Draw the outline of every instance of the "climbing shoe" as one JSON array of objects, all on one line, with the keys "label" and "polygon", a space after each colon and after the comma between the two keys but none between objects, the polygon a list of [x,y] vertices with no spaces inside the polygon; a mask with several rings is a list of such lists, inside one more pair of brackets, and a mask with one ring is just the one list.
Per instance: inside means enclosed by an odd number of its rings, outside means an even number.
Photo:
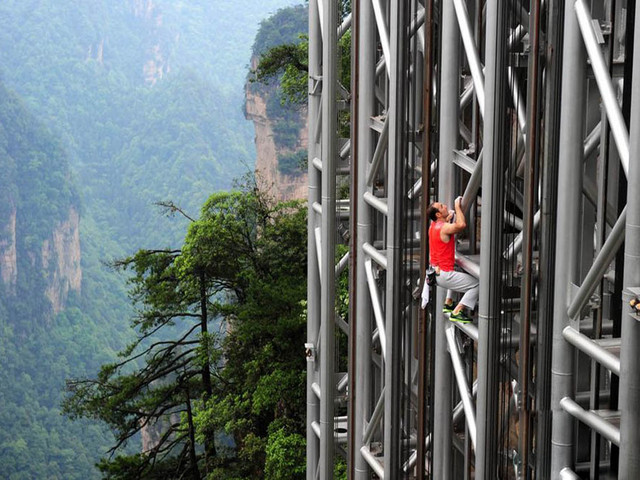
[{"label": "climbing shoe", "polygon": [[461,311],[455,314],[453,313],[450,314],[450,320],[453,321],[461,323],[470,323],[472,322],[472,318],[471,318],[467,315],[465,310],[461,310]]},{"label": "climbing shoe", "polygon": [[454,303],[453,302],[451,303],[444,303],[443,308],[443,313],[448,314],[452,313],[455,307]]}]

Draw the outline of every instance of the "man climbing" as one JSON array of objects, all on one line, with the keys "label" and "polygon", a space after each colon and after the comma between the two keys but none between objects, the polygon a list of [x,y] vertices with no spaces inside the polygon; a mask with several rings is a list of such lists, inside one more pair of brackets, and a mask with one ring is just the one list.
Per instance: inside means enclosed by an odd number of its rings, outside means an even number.
[{"label": "man climbing", "polygon": [[[463,231],[466,227],[466,221],[461,206],[462,197],[458,197],[454,202],[455,214],[455,220],[451,222],[454,212],[448,210],[447,205],[439,202],[434,202],[427,208],[427,216],[431,221],[428,235],[429,239],[430,263],[436,274],[436,285],[448,289],[443,311],[450,314],[450,320],[468,324],[472,320],[467,310],[472,311],[475,307],[478,299],[479,289],[479,283],[476,278],[466,273],[455,271],[455,235]],[[454,309],[453,291],[465,293]]]}]

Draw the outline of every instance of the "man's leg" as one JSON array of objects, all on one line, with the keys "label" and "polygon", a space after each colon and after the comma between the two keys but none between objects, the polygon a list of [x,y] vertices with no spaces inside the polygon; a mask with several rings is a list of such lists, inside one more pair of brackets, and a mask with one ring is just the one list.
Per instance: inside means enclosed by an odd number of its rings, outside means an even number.
[{"label": "man's leg", "polygon": [[475,308],[478,299],[479,289],[479,280],[468,274],[461,272],[451,271],[453,272],[441,272],[440,278],[439,280],[443,286],[451,290],[460,292],[464,292],[464,294],[460,301],[451,314],[457,314],[465,307],[471,310]]}]

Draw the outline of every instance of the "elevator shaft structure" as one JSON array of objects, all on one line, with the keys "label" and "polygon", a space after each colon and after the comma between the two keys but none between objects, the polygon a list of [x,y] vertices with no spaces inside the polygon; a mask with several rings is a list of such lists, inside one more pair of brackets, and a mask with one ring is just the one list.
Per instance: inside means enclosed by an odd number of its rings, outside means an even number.
[{"label": "elevator shaft structure", "polygon": [[[346,470],[349,479],[477,479],[640,478],[640,197],[640,34],[634,35],[640,14],[632,0],[587,1],[377,0],[309,0],[309,161],[307,393],[307,480],[333,478]],[[446,291],[423,285],[429,260],[427,205],[436,201],[452,206],[459,195],[467,222],[466,232],[456,236],[456,267],[480,280],[480,296],[473,323],[454,323],[442,310]]]}]

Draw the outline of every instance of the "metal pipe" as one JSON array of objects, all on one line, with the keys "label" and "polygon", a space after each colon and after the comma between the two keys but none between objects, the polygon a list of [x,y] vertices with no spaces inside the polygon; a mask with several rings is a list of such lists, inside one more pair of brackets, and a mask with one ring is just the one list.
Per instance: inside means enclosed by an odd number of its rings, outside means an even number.
[{"label": "metal pipe", "polygon": [[[504,258],[509,261],[513,259],[513,257],[520,253],[523,243],[523,234],[525,230],[523,230],[517,235],[511,244],[507,247],[503,253]],[[532,226],[534,232],[539,226],[541,218],[541,212],[539,209],[534,216]]]},{"label": "metal pipe", "polygon": [[[343,382],[337,386],[340,393],[342,384],[346,387],[348,383],[347,454],[347,474],[349,479],[355,479],[357,470],[356,459],[360,457],[362,422],[357,421],[358,416],[362,411],[362,405],[358,405],[360,395],[365,393],[358,390],[358,371],[359,366],[358,335],[360,323],[368,323],[368,319],[358,315],[358,290],[362,277],[358,264],[360,242],[359,237],[360,232],[358,228],[360,215],[359,200],[360,184],[359,180],[360,176],[359,165],[367,162],[361,161],[358,140],[361,132],[359,127],[362,122],[360,106],[360,95],[355,95],[351,103],[351,112],[352,127],[351,136],[340,153],[341,158],[346,158],[348,144],[350,157],[350,204],[355,206],[354,210],[349,219],[349,229],[351,233],[349,240],[349,250],[353,253],[349,257],[349,282],[348,313],[349,317],[348,350],[348,382]],[[360,14],[361,4],[360,0],[355,0],[352,4],[352,10],[349,16],[350,24],[353,18],[353,23],[351,39],[351,92],[358,92],[360,81]]]},{"label": "metal pipe", "polygon": [[349,262],[350,257],[350,253],[348,252],[343,255],[335,267],[335,275],[338,276],[342,273],[348,264]]},{"label": "metal pipe", "polygon": [[[640,90],[640,36],[636,31],[634,35],[633,47],[633,70],[631,86],[632,91],[630,129],[633,134],[631,138],[630,157],[633,161],[629,165],[627,193],[627,214],[626,237],[624,253],[624,265],[622,307],[622,341],[620,359],[621,363],[620,396],[621,423],[620,428],[621,442],[618,478],[640,478],[640,453],[631,442],[640,442],[640,413],[638,409],[640,402],[640,370],[637,359],[640,348],[640,323],[637,316],[633,317],[629,311],[629,302],[633,296],[630,288],[640,288],[640,167],[638,160],[640,156],[640,98],[638,94]],[[635,16],[630,17],[635,20],[635,25],[640,25],[640,10],[634,2]],[[628,15],[632,15],[631,8]]]},{"label": "metal pipe", "polygon": [[349,13],[343,20],[338,29],[337,35],[338,39],[342,38],[344,34],[348,31],[351,26],[352,22],[352,13]]},{"label": "metal pipe", "polygon": [[368,464],[378,477],[379,479],[383,480],[385,477],[385,471],[383,467],[380,463],[375,456],[373,456],[368,446],[363,446],[361,449],[361,454]]},{"label": "metal pipe", "polygon": [[476,449],[476,419],[471,392],[466,382],[466,373],[455,342],[453,326],[448,326],[445,332],[454,372],[465,415],[468,430],[474,450]]},{"label": "metal pipe", "polygon": [[368,243],[364,243],[363,248],[364,252],[368,255],[380,266],[385,269],[387,268],[387,257],[382,253],[374,247]]},{"label": "metal pipe", "polygon": [[[441,37],[440,69],[439,136],[438,167],[438,200],[452,205],[453,195],[453,167],[451,159],[454,151],[457,147],[459,101],[458,97],[459,79],[460,53],[459,49],[460,35],[453,4],[453,2],[440,2],[441,14],[441,26],[439,30]],[[433,360],[434,364],[434,391],[438,392],[433,401],[433,457],[432,477],[441,480],[452,480],[451,462],[452,428],[450,411],[451,405],[451,365],[446,349],[445,322],[441,309],[436,309],[434,341],[435,349]],[[436,288],[436,301],[439,306],[444,301],[446,292],[441,288]]]},{"label": "metal pipe", "polygon": [[[431,185],[431,169],[434,164],[431,157],[431,127],[432,123],[433,87],[432,79],[434,69],[432,57],[434,38],[434,0],[426,0],[424,10],[425,14],[424,33],[425,40],[424,55],[424,76],[422,84],[423,92],[423,105],[422,116],[423,132],[422,155],[422,174],[419,180],[427,186]],[[427,426],[428,416],[427,397],[429,366],[427,309],[419,309],[418,330],[418,365],[417,372],[419,376],[418,385],[417,432],[418,443],[416,449],[416,480],[425,480],[426,452],[429,448],[427,443]],[[426,218],[426,209],[430,202],[429,189],[425,188],[421,198],[420,251],[421,264],[420,285],[425,281],[428,253],[428,234]],[[418,188],[416,184],[411,192],[417,192]],[[414,198],[409,192],[409,199]],[[430,443],[431,434],[428,437]],[[425,441],[421,441],[424,437]]]},{"label": "metal pipe", "polygon": [[[309,43],[308,56],[309,72],[308,129],[309,133],[308,156],[309,160],[308,175],[308,208],[311,213],[313,204],[319,201],[320,174],[314,166],[314,160],[320,154],[315,134],[319,128],[315,121],[320,110],[320,98],[317,92],[317,79],[320,75],[321,41],[318,10],[316,0],[310,0],[309,10]],[[307,220],[308,224],[307,245],[308,252],[307,283],[307,344],[316,349],[319,340],[320,320],[320,277],[315,229],[317,224],[316,215],[310,213]],[[307,480],[313,480],[319,461],[319,438],[313,428],[313,424],[319,420],[319,398],[312,387],[318,380],[318,363],[313,355],[307,363],[306,392],[306,442]]]},{"label": "metal pipe", "polygon": [[620,376],[620,359],[585,335],[576,330],[570,326],[566,326],[563,331],[563,336],[569,343],[577,348],[602,365],[616,375]]},{"label": "metal pipe", "polygon": [[526,109],[523,102],[516,76],[515,76],[513,67],[508,67],[507,70],[508,81],[511,91],[513,104],[516,111],[518,121],[519,131],[521,135],[524,135],[527,128],[527,122],[525,118],[526,113]]},{"label": "metal pipe", "polygon": [[337,83],[337,9],[334,0],[324,0],[322,15],[324,22],[324,33],[322,49],[322,127],[321,140],[322,178],[321,261],[321,289],[320,316],[321,321],[320,376],[321,395],[320,404],[320,452],[319,469],[321,478],[328,478],[333,474],[334,464],[334,397],[335,383],[334,379],[335,361],[335,259],[336,223],[335,217],[336,207],[336,159],[338,155],[336,134],[337,128],[337,107],[336,103]]},{"label": "metal pipe", "polygon": [[388,117],[386,117],[383,126],[382,130],[371,161],[371,167],[367,175],[367,186],[371,186],[375,177],[376,177],[382,159],[388,148],[389,124]]},{"label": "metal pipe", "polygon": [[479,334],[477,367],[478,371],[478,385],[477,416],[483,420],[477,425],[476,478],[493,478],[497,472],[498,458],[498,381],[500,333],[499,328],[500,302],[498,293],[501,283],[501,269],[495,267],[502,262],[502,252],[498,250],[501,243],[505,176],[503,172],[509,159],[505,147],[509,142],[502,125],[507,105],[503,92],[508,90],[505,59],[500,53],[501,46],[507,43],[505,13],[499,2],[487,2],[486,7],[485,86],[493,101],[486,103],[484,119],[484,157],[482,177],[483,207],[481,225],[480,293],[478,322]]},{"label": "metal pipe", "polygon": [[482,182],[482,173],[483,151],[481,151],[478,156],[474,169],[468,182],[463,195],[462,205],[462,209],[465,214],[468,212],[473,202],[476,198]]},{"label": "metal pipe", "polygon": [[625,225],[627,214],[627,206],[625,208],[616,222],[609,236],[595,259],[578,291],[574,297],[567,311],[568,316],[572,319],[577,317],[595,289],[599,284],[604,274],[615,257],[625,238]]},{"label": "metal pipe", "polygon": [[519,440],[518,445],[524,472],[523,478],[527,480],[531,478],[529,456],[531,448],[531,399],[529,388],[533,375],[531,357],[531,334],[533,310],[532,299],[534,292],[534,279],[533,252],[536,218],[540,221],[540,212],[534,213],[537,189],[536,173],[538,169],[540,152],[539,143],[539,110],[538,100],[542,74],[541,73],[539,52],[541,43],[541,0],[531,1],[529,15],[530,23],[529,30],[531,47],[530,48],[528,76],[527,114],[526,157],[524,175],[525,191],[522,234],[523,242],[523,263],[524,269],[522,278],[520,320],[520,338],[519,382],[521,399],[519,407]]},{"label": "metal pipe", "polygon": [[459,323],[455,322],[455,327],[462,331],[474,341],[474,342],[478,342],[479,337],[478,332],[478,327],[471,323],[467,324]]},{"label": "metal pipe", "polygon": [[321,235],[322,231],[321,227],[314,227],[315,239],[315,250],[317,254],[315,261],[317,262],[318,268],[319,285],[318,286],[320,289],[322,282],[322,237]]},{"label": "metal pipe", "polygon": [[598,123],[592,130],[587,137],[584,142],[584,149],[583,156],[585,160],[593,153],[600,142],[600,135],[602,127],[602,122],[598,122]]},{"label": "metal pipe", "polygon": [[375,320],[378,330],[382,352],[383,359],[386,359],[386,335],[384,321],[384,315],[382,311],[381,302],[377,286],[373,274],[371,259],[365,259],[365,272],[370,294],[370,299],[372,306]]},{"label": "metal pipe", "polygon": [[386,216],[389,212],[388,205],[384,200],[375,196],[370,192],[366,191],[363,196],[365,202],[375,209],[379,212]]},{"label": "metal pipe", "polygon": [[581,477],[574,472],[568,467],[564,467],[560,473],[560,480],[581,480],[582,477]]},{"label": "metal pipe", "polygon": [[479,108],[481,116],[484,117],[485,93],[485,83],[481,61],[477,46],[475,44],[467,10],[466,5],[462,0],[453,0],[456,15],[458,20],[458,24],[460,33],[470,68]]},{"label": "metal pipe", "polygon": [[398,280],[402,278],[403,252],[402,244],[404,191],[403,182],[405,152],[405,139],[408,131],[407,118],[404,109],[408,94],[405,90],[405,76],[408,66],[405,50],[407,46],[405,34],[409,21],[405,16],[404,4],[397,2],[390,2],[390,56],[387,61],[390,73],[388,114],[389,118],[389,140],[386,185],[388,208],[386,227],[386,244],[387,267],[385,299],[386,354],[384,371],[385,395],[384,432],[384,465],[386,478],[395,479],[401,470],[401,438],[402,434],[401,421],[402,373],[402,334],[404,322],[400,321],[403,315],[403,284]]},{"label": "metal pipe", "polygon": [[578,272],[577,251],[580,244],[579,237],[582,188],[581,184],[583,163],[583,122],[585,117],[586,59],[578,24],[571,5],[569,1],[565,4],[564,25],[564,38],[561,98],[558,186],[558,208],[556,218],[557,231],[554,298],[551,407],[552,411],[551,454],[551,478],[557,478],[563,468],[572,466],[574,459],[574,425],[571,416],[560,407],[560,399],[573,395],[575,363],[573,350],[563,337],[562,332],[570,322],[567,313],[571,284],[578,282]]},{"label": "metal pipe", "polygon": [[519,27],[524,29],[526,32],[530,32],[530,24],[529,26],[530,19],[530,15],[523,6],[522,3],[515,0],[509,0],[510,6],[512,10],[516,17],[519,17]]},{"label": "metal pipe", "polygon": [[456,264],[463,269],[468,273],[476,278],[481,278],[480,271],[480,266],[469,258],[461,254],[456,254]]},{"label": "metal pipe", "polygon": [[385,19],[380,0],[371,0],[374,16],[378,31],[378,34],[385,61],[387,75],[390,76],[390,41]]},{"label": "metal pipe", "polygon": [[565,397],[560,401],[560,405],[566,412],[587,425],[596,431],[608,440],[616,445],[620,446],[620,430],[609,422],[597,414],[593,412],[585,410],[569,397]]},{"label": "metal pipe", "polygon": [[628,178],[629,160],[629,135],[623,115],[617,100],[614,88],[601,50],[595,35],[592,24],[593,20],[586,4],[585,0],[576,0],[574,5],[576,18],[581,31],[586,49],[602,99],[603,105],[607,114],[611,130],[625,174]]},{"label": "metal pipe", "polygon": [[[374,137],[368,121],[374,113],[376,68],[375,64],[376,48],[372,6],[369,0],[356,0],[354,10],[356,17],[355,41],[358,46],[358,53],[355,59],[358,74],[352,91],[356,93],[354,100],[358,120],[354,128],[357,134],[357,139],[354,143],[357,168],[357,189],[358,193],[356,202],[357,216],[357,275],[359,279],[367,278],[364,245],[372,242],[372,211],[364,201],[363,194],[366,190],[367,171],[369,167],[369,160],[373,154]],[[372,330],[371,326],[372,304],[367,279],[366,286],[364,281],[358,281],[355,287],[355,295],[357,324],[356,335],[356,348],[355,413],[353,437],[355,458],[354,473],[354,480],[367,480],[370,475],[369,467],[361,452],[363,447],[369,442],[364,438],[365,422],[371,413],[372,390],[373,386],[371,352],[372,348]]]},{"label": "metal pipe", "polygon": [[385,393],[385,388],[383,387],[375,407],[373,413],[369,422],[366,426],[364,433],[363,442],[364,445],[368,445],[372,438],[375,430],[378,423],[382,417],[384,411]]},{"label": "metal pipe", "polygon": [[536,394],[535,399],[537,410],[536,449],[537,453],[535,464],[537,478],[550,478],[551,424],[550,394],[551,380],[554,286],[553,270],[555,263],[555,242],[556,229],[555,222],[557,203],[557,171],[559,136],[560,100],[562,36],[562,10],[564,3],[560,0],[547,0],[545,5],[546,27],[544,50],[545,54],[543,119],[544,125],[541,173],[542,192],[541,201],[540,250],[539,263],[541,272],[550,272],[546,275],[541,275],[538,280],[538,292],[539,304],[536,343],[537,351],[536,374]]}]

